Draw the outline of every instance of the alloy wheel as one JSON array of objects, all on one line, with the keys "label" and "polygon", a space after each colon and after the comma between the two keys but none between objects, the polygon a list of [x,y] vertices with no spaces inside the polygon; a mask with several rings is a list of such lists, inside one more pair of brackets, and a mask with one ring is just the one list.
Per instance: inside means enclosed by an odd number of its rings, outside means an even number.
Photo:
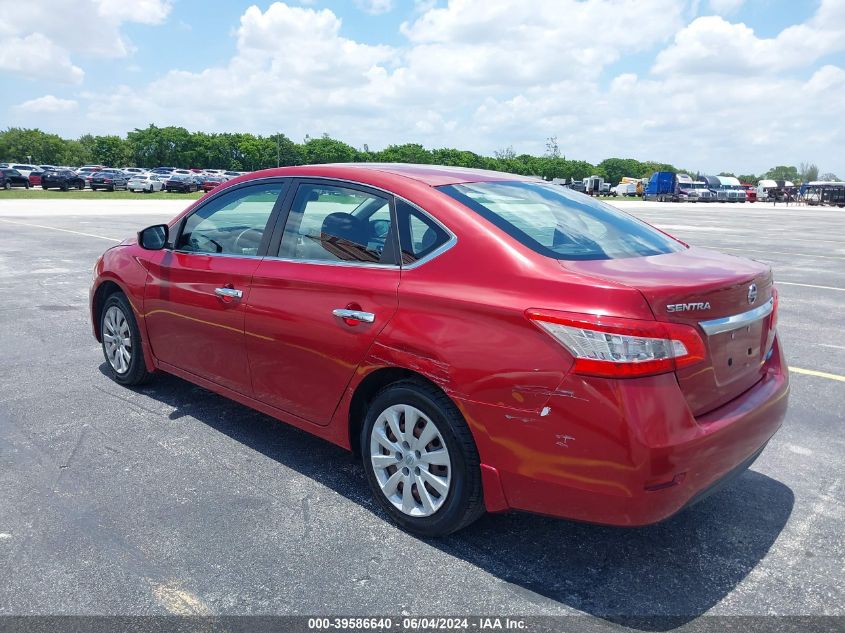
[{"label": "alloy wheel", "polygon": [[442,434],[433,421],[424,413],[415,407],[403,403],[387,407],[377,418],[370,435],[370,454],[373,471],[383,494],[397,509],[408,516],[423,517],[432,515],[442,507],[450,491],[452,479],[452,468],[450,456]]},{"label": "alloy wheel", "polygon": [[102,334],[107,358],[113,369],[119,374],[124,374],[129,371],[132,355],[132,339],[129,324],[125,315],[119,307],[113,305],[108,308],[104,317]]}]

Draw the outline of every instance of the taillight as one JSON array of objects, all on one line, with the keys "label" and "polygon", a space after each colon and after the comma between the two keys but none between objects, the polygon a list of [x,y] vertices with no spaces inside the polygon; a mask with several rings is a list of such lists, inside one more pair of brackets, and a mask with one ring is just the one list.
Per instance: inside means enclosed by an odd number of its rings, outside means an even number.
[{"label": "taillight", "polygon": [[525,313],[530,320],[560,343],[575,357],[574,372],[580,374],[605,377],[634,377],[666,373],[699,362],[705,358],[704,344],[696,329],[688,325],[633,319],[554,311],[530,309]]},{"label": "taillight", "polygon": [[772,286],[772,293],[773,307],[770,320],[770,331],[775,331],[776,329],[778,314],[779,298],[779,294],[776,287]]}]

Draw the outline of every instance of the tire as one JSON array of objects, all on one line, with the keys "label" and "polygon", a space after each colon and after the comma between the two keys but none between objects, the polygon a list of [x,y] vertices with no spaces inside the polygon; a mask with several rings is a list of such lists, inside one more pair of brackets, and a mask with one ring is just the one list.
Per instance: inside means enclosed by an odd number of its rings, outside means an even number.
[{"label": "tire", "polygon": [[78,190],[80,191],[84,190],[85,185],[83,184],[85,183],[80,183],[77,187]]},{"label": "tire", "polygon": [[67,183],[63,183],[60,188],[62,192],[63,191],[68,191],[68,187]]},{"label": "tire", "polygon": [[[116,292],[106,299],[100,318],[100,329],[103,353],[110,376],[117,383],[128,386],[139,385],[147,381],[151,375],[146,368],[138,325],[128,300],[122,292]],[[111,332],[118,332],[122,334],[121,339],[129,341],[129,345],[118,343],[112,345]],[[128,330],[129,337],[124,336]],[[125,359],[128,353],[130,359]]]},{"label": "tire", "polygon": [[49,188],[43,184],[41,186],[42,190],[43,190],[47,191]]},{"label": "tire", "polygon": [[30,185],[31,186],[29,182],[27,181],[25,184],[25,189],[30,189]]},{"label": "tire", "polygon": [[113,185],[109,187],[107,187],[107,191],[112,192],[116,191],[115,190],[115,186]]},{"label": "tire", "polygon": [[[369,406],[361,433],[360,445],[365,473],[373,495],[380,506],[398,525],[407,531],[423,537],[437,537],[446,535],[466,527],[484,513],[479,456],[470,430],[454,403],[437,388],[419,381],[405,380],[388,386],[379,393]],[[407,438],[403,411],[409,411],[415,422],[410,432],[413,441],[402,444],[393,429],[399,430],[402,437]],[[413,443],[424,432],[433,439],[415,451]],[[372,459],[374,448],[376,457],[383,457],[381,467],[374,466]],[[430,463],[420,456],[435,454],[438,461]],[[394,424],[387,422],[391,411],[395,413]],[[392,488],[391,500],[382,487]],[[426,496],[420,492],[420,484]]]}]

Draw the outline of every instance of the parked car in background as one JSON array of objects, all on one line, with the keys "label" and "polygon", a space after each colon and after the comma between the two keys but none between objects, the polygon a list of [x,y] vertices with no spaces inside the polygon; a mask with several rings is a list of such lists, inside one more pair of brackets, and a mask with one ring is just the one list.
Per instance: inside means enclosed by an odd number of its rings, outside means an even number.
[{"label": "parked car in background", "polygon": [[643,200],[654,200],[662,202],[678,202],[678,186],[677,177],[674,172],[654,172],[650,178],[643,193]]},{"label": "parked car in background", "polygon": [[28,177],[24,176],[17,169],[11,168],[0,168],[0,188],[7,190],[11,189],[13,187],[22,187],[29,189],[31,185]]},{"label": "parked car in background", "polygon": [[[107,372],[118,385],[138,385],[157,370],[173,374],[359,453],[366,484],[384,513],[409,531],[428,537],[447,535],[468,525],[487,511],[521,510],[610,525],[639,526],[664,520],[740,474],[758,457],[787,414],[789,377],[777,329],[777,294],[770,265],[685,244],[602,202],[537,179],[505,173],[424,165],[322,165],[265,170],[204,197],[168,223],[152,226],[106,251],[96,263],[89,299],[94,335],[101,344]],[[308,468],[333,470],[337,464],[316,463]],[[718,498],[707,511],[719,512]]]},{"label": "parked car in background", "polygon": [[101,190],[114,191],[118,189],[127,189],[128,183],[128,178],[124,173],[118,170],[102,170],[93,174],[90,184],[92,190]]},{"label": "parked car in background", "polygon": [[174,174],[165,183],[165,191],[169,193],[171,192],[186,193],[194,192],[198,191],[199,187],[194,177],[189,175]]},{"label": "parked car in background", "polygon": [[164,186],[164,181],[159,178],[156,174],[139,174],[131,177],[127,184],[128,191],[138,191],[151,193],[154,192],[160,192]]},{"label": "parked car in background", "polygon": [[21,175],[27,178],[34,172],[39,172],[41,171],[39,167],[35,165],[28,164],[10,163],[10,168],[17,170]]},{"label": "parked car in background", "polygon": [[131,177],[135,175],[145,174],[148,173],[148,169],[137,167],[125,167],[120,170]]},{"label": "parked car in background", "polygon": [[39,169],[30,173],[28,178],[32,187],[41,185],[42,176],[45,172]]},{"label": "parked car in background", "polygon": [[77,189],[81,190],[85,188],[86,182],[83,177],[70,170],[53,170],[42,173],[41,182],[41,188],[45,190],[54,188],[66,191],[70,189]]},{"label": "parked car in background", "polygon": [[754,185],[747,183],[741,183],[740,185],[744,190],[746,194],[746,201],[751,203],[756,202],[757,198],[757,193],[756,188]]},{"label": "parked car in background", "polygon": [[221,176],[208,176],[204,181],[201,187],[203,191],[207,192],[212,190],[224,183],[227,180]]}]

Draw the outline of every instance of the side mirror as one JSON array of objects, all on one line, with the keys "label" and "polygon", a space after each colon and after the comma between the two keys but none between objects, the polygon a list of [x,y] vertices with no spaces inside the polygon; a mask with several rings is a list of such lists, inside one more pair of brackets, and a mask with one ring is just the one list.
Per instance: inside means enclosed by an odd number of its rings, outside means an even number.
[{"label": "side mirror", "polygon": [[167,243],[169,232],[167,224],[161,224],[145,228],[138,233],[138,242],[141,247],[148,250],[160,250],[164,248]]}]

